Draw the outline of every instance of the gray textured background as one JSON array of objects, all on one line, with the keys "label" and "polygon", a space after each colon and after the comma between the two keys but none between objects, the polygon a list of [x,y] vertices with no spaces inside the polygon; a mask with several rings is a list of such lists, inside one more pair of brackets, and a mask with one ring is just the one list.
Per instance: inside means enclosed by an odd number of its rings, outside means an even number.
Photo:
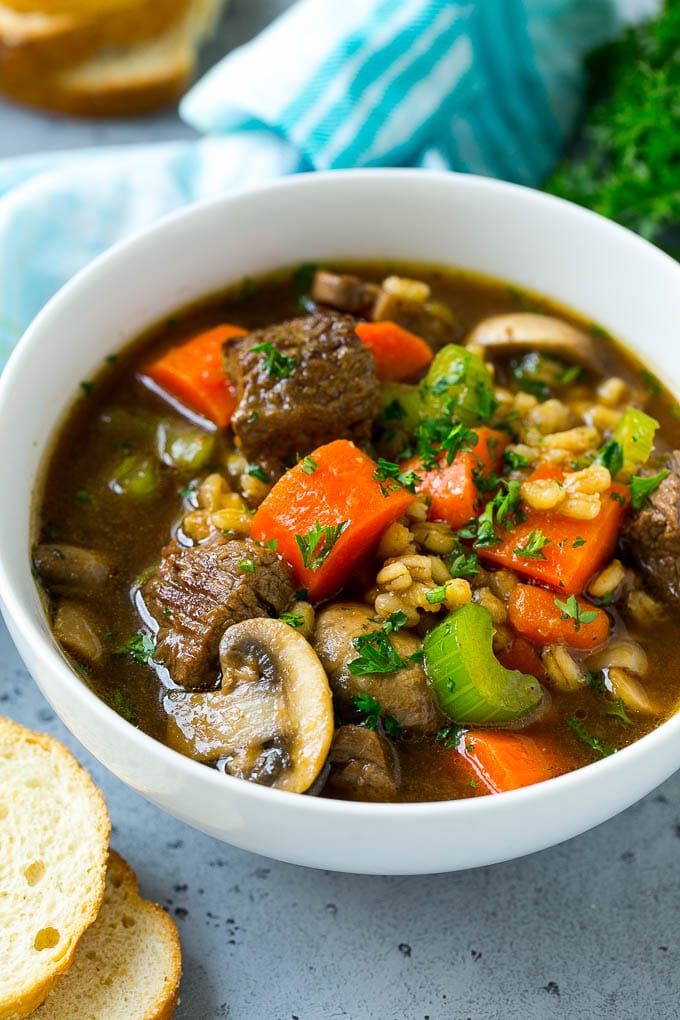
[{"label": "gray textured background", "polygon": [[[618,818],[567,844],[515,862],[458,874],[401,878],[358,877],[311,871],[267,861],[200,835],[146,803],[111,776],[69,736],[35,688],[0,623],[0,712],[59,737],[74,750],[105,792],[113,824],[112,843],[136,868],[144,894],[166,906],[178,923],[183,946],[184,974],[178,1020],[285,1020],[345,1017],[361,1020],[548,1020],[555,1018],[671,1019],[680,1016],[680,779],[679,775]],[[0,156],[93,144],[145,141],[191,135],[172,112],[137,121],[106,123],[67,121],[20,110],[0,102]],[[288,4],[288,0],[234,0],[221,31],[205,55],[206,67],[233,45],[245,40]],[[649,6],[650,0],[627,0],[627,7]]]}]

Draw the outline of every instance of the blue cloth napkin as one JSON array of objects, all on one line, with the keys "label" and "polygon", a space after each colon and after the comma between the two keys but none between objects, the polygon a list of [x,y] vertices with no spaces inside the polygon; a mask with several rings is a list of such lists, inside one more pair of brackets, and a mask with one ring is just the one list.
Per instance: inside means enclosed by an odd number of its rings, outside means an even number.
[{"label": "blue cloth napkin", "polygon": [[584,53],[611,35],[617,26],[614,0],[300,0],[256,39],[230,54],[188,93],[179,109],[184,120],[206,136],[195,141],[39,155],[0,162],[0,368],[25,327],[57,289],[92,258],[123,237],[184,204],[291,173],[343,167],[401,165],[474,172],[532,185],[540,184],[560,152],[579,112]]}]

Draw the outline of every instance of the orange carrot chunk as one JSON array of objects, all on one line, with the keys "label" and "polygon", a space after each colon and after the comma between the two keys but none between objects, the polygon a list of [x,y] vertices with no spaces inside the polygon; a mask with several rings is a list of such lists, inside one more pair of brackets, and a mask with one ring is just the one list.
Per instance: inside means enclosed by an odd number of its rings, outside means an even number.
[{"label": "orange carrot chunk", "polygon": [[508,608],[509,622],[518,634],[537,644],[562,642],[571,647],[579,649],[591,649],[605,642],[609,632],[609,618],[606,612],[572,596],[558,596],[552,591],[532,585],[519,584],[513,589]]},{"label": "orange carrot chunk", "polygon": [[378,465],[348,440],[337,440],[319,448],[283,475],[260,505],[252,520],[251,537],[262,542],[275,542],[277,551],[292,566],[298,586],[306,589],[312,602],[318,602],[331,596],[342,588],[365,557],[371,554],[386,527],[402,515],[413,500],[413,494],[392,480],[381,483],[374,478]]},{"label": "orange carrot chunk", "polygon": [[[497,528],[499,544],[478,548],[480,559],[515,570],[523,576],[551,586],[563,594],[577,594],[583,592],[589,580],[610,558],[616,545],[622,519],[630,497],[628,487],[619,483],[615,483],[601,495],[601,507],[597,517],[590,520],[576,520],[551,511],[535,511],[525,507],[526,517],[523,522],[509,529]],[[538,551],[541,555],[526,556],[522,551],[533,532],[540,532],[541,538],[549,540]],[[531,474],[530,480],[552,477],[562,481],[563,474],[558,468],[542,467]]]},{"label": "orange carrot chunk", "polygon": [[524,734],[498,731],[469,730],[462,737],[456,753],[462,757],[474,773],[474,778],[482,783],[489,793],[506,792],[547,780],[563,772],[554,756],[540,747],[536,740]]},{"label": "orange carrot chunk", "polygon": [[364,344],[370,348],[375,361],[378,378],[383,381],[402,381],[410,379],[422,372],[433,359],[433,353],[430,347],[422,338],[391,321],[385,320],[374,322],[359,322],[355,327],[355,331]]},{"label": "orange carrot chunk", "polygon": [[521,636],[516,636],[509,646],[498,652],[497,658],[506,669],[517,670],[523,673],[532,675],[540,681],[544,679],[546,672],[538,652],[533,644]]},{"label": "orange carrot chunk", "polygon": [[437,466],[429,470],[424,470],[418,457],[411,459],[401,467],[403,471],[414,470],[421,479],[416,491],[426,493],[431,499],[429,514],[431,520],[448,522],[455,531],[468,523],[478,510],[479,493],[475,475],[479,472],[486,477],[500,467],[503,449],[508,443],[507,435],[486,427],[476,429],[477,440],[472,450],[459,451],[450,465],[446,464],[445,454],[441,455]]},{"label": "orange carrot chunk", "polygon": [[226,377],[222,364],[221,350],[224,342],[229,339],[246,335],[247,331],[238,326],[226,324],[201,333],[177,347],[172,348],[145,369],[145,374],[159,386],[190,408],[222,428],[229,424],[237,402],[234,387]]}]

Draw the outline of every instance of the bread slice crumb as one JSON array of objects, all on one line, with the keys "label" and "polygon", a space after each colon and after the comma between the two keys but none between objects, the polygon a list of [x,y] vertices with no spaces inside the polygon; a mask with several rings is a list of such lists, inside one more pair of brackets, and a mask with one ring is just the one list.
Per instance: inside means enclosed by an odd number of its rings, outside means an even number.
[{"label": "bread slice crumb", "polygon": [[110,853],[104,897],[98,918],[83,936],[69,972],[61,979],[42,1006],[33,1014],[34,1020],[170,1020],[176,1008],[181,970],[180,944],[175,924],[162,908],[140,898],[135,873],[113,849]]},{"label": "bread slice crumb", "polygon": [[68,969],[82,935],[97,917],[104,892],[110,824],[104,799],[87,772],[61,743],[47,735],[33,732],[9,720],[0,718],[0,962],[0,1020],[22,1020],[41,1004],[61,974]]}]

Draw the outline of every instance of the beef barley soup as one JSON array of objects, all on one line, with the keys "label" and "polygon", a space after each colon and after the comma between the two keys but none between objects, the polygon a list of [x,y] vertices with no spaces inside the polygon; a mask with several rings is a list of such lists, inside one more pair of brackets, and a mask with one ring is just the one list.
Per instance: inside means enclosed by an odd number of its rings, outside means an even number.
[{"label": "beef barley soup", "polygon": [[179,752],[233,776],[287,790],[355,800],[418,801],[473,797],[533,784],[614,753],[654,728],[674,711],[680,694],[680,669],[675,670],[680,582],[680,408],[658,381],[603,330],[535,296],[471,274],[419,266],[363,265],[301,268],[243,284],[173,317],[111,357],[94,378],[80,381],[80,395],[57,435],[37,500],[33,564],[56,638],[86,684],[126,719]]}]

